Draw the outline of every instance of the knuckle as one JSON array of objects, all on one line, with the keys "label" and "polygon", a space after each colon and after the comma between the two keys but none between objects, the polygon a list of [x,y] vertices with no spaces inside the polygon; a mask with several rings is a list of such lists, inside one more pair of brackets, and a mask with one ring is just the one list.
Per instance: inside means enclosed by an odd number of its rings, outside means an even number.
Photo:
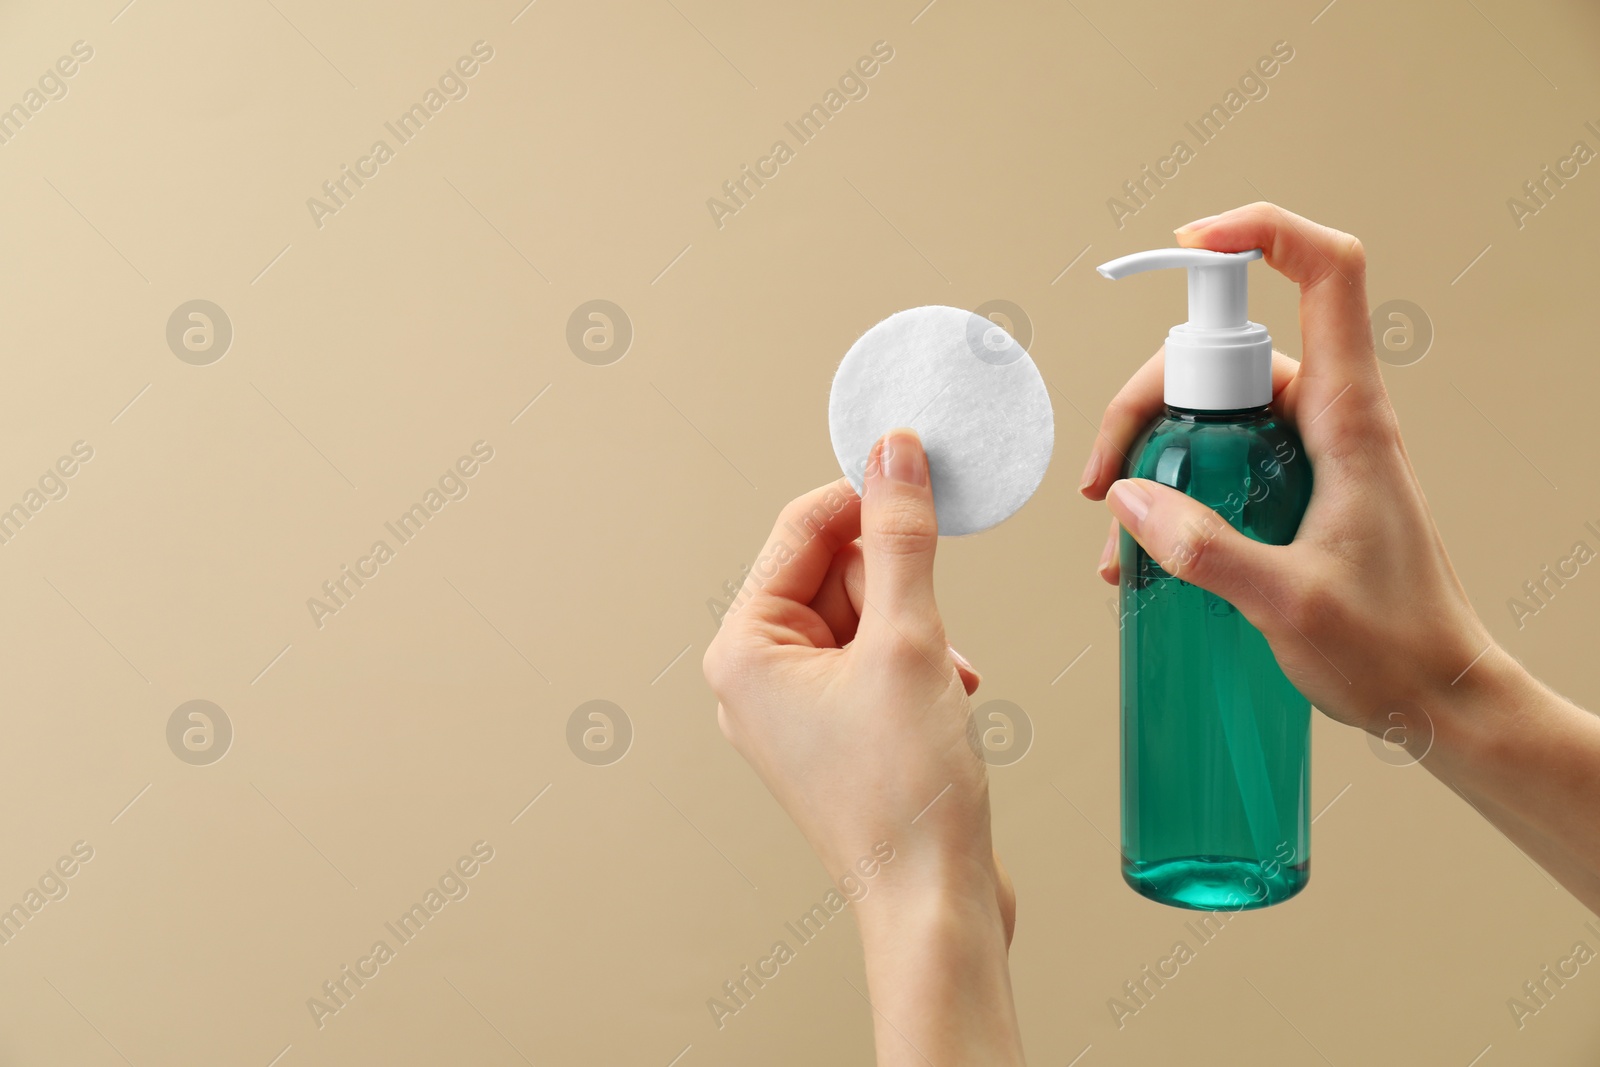
[{"label": "knuckle", "polygon": [[1294,585],[1287,593],[1281,609],[1285,618],[1299,634],[1313,640],[1320,634],[1331,632],[1336,628],[1340,607],[1334,583],[1325,575],[1313,573]]},{"label": "knuckle", "polygon": [[[893,630],[874,652],[875,657],[889,674],[902,677],[924,675],[929,679],[955,677],[953,661],[949,661],[942,624],[937,619],[905,618],[895,620]],[[950,664],[948,672],[943,668],[946,663]]]},{"label": "knuckle", "polygon": [[890,501],[877,517],[873,530],[878,549],[891,555],[911,555],[926,551],[937,536],[937,520],[935,511],[920,501],[902,501]]},{"label": "knuckle", "polygon": [[1104,438],[1114,440],[1120,427],[1126,423],[1137,421],[1139,413],[1129,395],[1128,387],[1124,387],[1108,404],[1100,425],[1100,435]]},{"label": "knuckle", "polygon": [[719,639],[714,639],[707,649],[702,659],[702,673],[711,689],[719,698],[729,690],[738,672],[736,656],[729,647],[727,642],[719,635]]},{"label": "knuckle", "polygon": [[1173,538],[1170,556],[1173,566],[1165,568],[1172,574],[1201,585],[1216,575],[1218,558],[1216,542],[1224,524],[1219,516],[1209,512],[1205,515],[1183,521]]},{"label": "knuckle", "polygon": [[1262,199],[1252,202],[1244,210],[1257,216],[1259,220],[1276,230],[1281,231],[1288,228],[1292,221],[1291,214],[1287,209],[1274,202]]},{"label": "knuckle", "polygon": [[1175,543],[1173,550],[1173,555],[1176,568],[1173,573],[1181,577],[1201,581],[1208,576],[1211,554],[1208,548],[1210,540],[1190,530],[1181,534]]},{"label": "knuckle", "polygon": [[717,717],[719,729],[726,740],[737,748],[739,735],[733,715],[725,705],[719,703],[717,709]]},{"label": "knuckle", "polygon": [[1373,472],[1387,469],[1395,457],[1405,455],[1402,433],[1398,418],[1386,396],[1380,396],[1378,402],[1371,405],[1360,414],[1346,416],[1350,423],[1340,425],[1337,432],[1321,445],[1325,463],[1331,466],[1348,463],[1357,465],[1352,469],[1358,472]]},{"label": "knuckle", "polygon": [[1403,452],[1404,448],[1399,418],[1385,396],[1382,403],[1376,405],[1372,415],[1374,423],[1369,435],[1384,453]]},{"label": "knuckle", "polygon": [[1366,255],[1362,241],[1353,235],[1335,230],[1334,234],[1338,257],[1345,268],[1352,272],[1365,271]]},{"label": "knuckle", "polygon": [[715,692],[719,692],[723,669],[718,642],[714,640],[706,650],[702,658],[702,674],[708,685]]},{"label": "knuckle", "polygon": [[779,517],[779,526],[786,530],[798,530],[807,528],[807,523],[817,523],[820,509],[816,501],[808,495],[794,498],[781,509]]}]

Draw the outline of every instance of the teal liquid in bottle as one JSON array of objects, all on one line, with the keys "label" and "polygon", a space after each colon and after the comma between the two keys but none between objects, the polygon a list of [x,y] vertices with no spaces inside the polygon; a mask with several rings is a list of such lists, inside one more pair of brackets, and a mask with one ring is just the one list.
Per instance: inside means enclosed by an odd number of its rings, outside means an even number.
[{"label": "teal liquid in bottle", "polygon": [[[1301,891],[1309,876],[1309,703],[1283,675],[1264,637],[1228,602],[1169,573],[1124,531],[1120,539],[1123,876],[1136,891],[1161,903],[1206,910],[1240,910],[1276,904]],[[1310,496],[1312,474],[1297,435],[1267,408],[1234,413],[1169,411],[1135,445],[1127,474],[1170,486],[1212,507],[1223,521],[1256,541],[1286,545],[1294,536]],[[1182,561],[1166,561],[1182,574]]]},{"label": "teal liquid in bottle", "polygon": [[[1280,903],[1302,890],[1309,879],[1309,703],[1282,673],[1263,635],[1229,602],[1183,580],[1183,560],[1154,560],[1125,530],[1120,536],[1122,874],[1134,891],[1163,904],[1203,910],[1246,910]],[[1185,267],[1189,274],[1190,321],[1172,328],[1165,347],[1165,411],[1133,445],[1125,476],[1156,481],[1200,500],[1232,528],[1259,542],[1283,545],[1292,541],[1311,496],[1312,472],[1297,434],[1272,411],[1271,340],[1263,326],[1247,321],[1247,263],[1262,254],[1173,249],[1129,255],[1098,268],[1109,278],[1165,267]]]}]

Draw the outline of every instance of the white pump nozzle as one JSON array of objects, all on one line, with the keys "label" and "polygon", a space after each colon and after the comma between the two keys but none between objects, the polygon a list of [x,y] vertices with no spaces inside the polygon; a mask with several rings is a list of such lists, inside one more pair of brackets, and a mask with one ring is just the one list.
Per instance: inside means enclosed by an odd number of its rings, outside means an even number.
[{"label": "white pump nozzle", "polygon": [[1267,405],[1271,400],[1271,339],[1264,327],[1248,320],[1247,266],[1250,261],[1263,257],[1259,248],[1237,253],[1175,248],[1139,252],[1107,262],[1096,268],[1101,275],[1113,281],[1143,271],[1182,267],[1188,271],[1189,322],[1172,327],[1166,343],[1165,399],[1168,406],[1201,411],[1240,410]]}]

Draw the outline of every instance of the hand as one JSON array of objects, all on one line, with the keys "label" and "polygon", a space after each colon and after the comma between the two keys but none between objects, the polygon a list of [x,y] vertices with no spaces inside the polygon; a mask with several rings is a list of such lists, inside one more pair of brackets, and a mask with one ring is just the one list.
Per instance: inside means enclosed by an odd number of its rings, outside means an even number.
[{"label": "hand", "polygon": [[1269,546],[1247,539],[1194,499],[1150,480],[1117,480],[1120,455],[1162,407],[1163,355],[1159,351],[1127,384],[1107,410],[1080,489],[1091,499],[1105,498],[1115,518],[1099,570],[1109,583],[1119,581],[1112,549],[1119,522],[1157,560],[1184,560],[1176,576],[1225,598],[1264,634],[1285,674],[1308,699],[1333,718],[1400,742],[1430,770],[1594,910],[1600,904],[1600,720],[1541,685],[1494,642],[1472,609],[1452,567],[1408,458],[1376,362],[1366,300],[1364,252],[1359,240],[1259,202],[1176,230],[1180,245],[1229,252],[1261,247],[1269,264],[1301,287],[1302,362],[1274,353],[1274,407],[1298,429],[1313,467],[1313,498],[1291,545]]},{"label": "hand", "polygon": [[971,694],[980,677],[948,644],[934,598],[932,566],[938,534],[925,458],[916,435],[909,431],[880,440],[869,457],[863,502],[843,478],[789,503],[703,661],[704,673],[719,699],[718,724],[800,828],[832,876],[840,877],[884,840],[897,851],[884,883],[914,890],[1003,882],[990,841],[986,768],[968,742]]},{"label": "hand", "polygon": [[[938,529],[925,456],[913,431],[894,431],[873,447],[861,499],[843,479],[799,498],[787,506],[704,658],[704,673],[717,697],[720,728],[791,816],[834,879],[852,876],[868,884],[857,906],[875,1011],[892,1025],[878,1030],[880,1062],[918,1061],[937,1047],[959,1062],[1021,1062],[1005,960],[1013,923],[1014,896],[991,842],[986,766],[974,745],[969,697],[979,677],[948,645],[934,595],[933,567]],[[860,867],[886,844],[892,861]]]},{"label": "hand", "polygon": [[1313,498],[1292,545],[1271,547],[1248,539],[1195,500],[1150,480],[1117,480],[1124,451],[1162,408],[1163,352],[1158,350],[1109,405],[1080,490],[1091,499],[1105,499],[1115,517],[1100,571],[1109,583],[1119,580],[1113,548],[1118,522],[1157,560],[1186,560],[1177,576],[1224,597],[1265,635],[1287,676],[1313,704],[1340,721],[1381,734],[1394,725],[1385,712],[1401,702],[1434,707],[1451,685],[1491,644],[1451,566],[1404,448],[1375,356],[1365,290],[1365,257],[1358,239],[1260,202],[1176,230],[1180,245],[1229,252],[1263,248],[1267,263],[1301,287],[1302,362],[1274,353],[1274,406],[1300,432],[1314,472]]}]

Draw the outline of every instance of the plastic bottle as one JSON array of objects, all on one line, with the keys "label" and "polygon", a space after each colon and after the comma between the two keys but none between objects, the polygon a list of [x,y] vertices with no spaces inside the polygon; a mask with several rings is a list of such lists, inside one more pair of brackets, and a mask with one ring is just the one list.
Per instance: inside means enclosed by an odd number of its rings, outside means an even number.
[{"label": "plastic bottle", "polygon": [[[1205,910],[1241,910],[1274,905],[1300,892],[1309,878],[1309,703],[1282,673],[1264,637],[1228,602],[1181,579],[1182,560],[1153,560],[1124,530],[1120,536],[1122,815],[1123,877],[1138,893],[1168,905]],[[1312,472],[1297,433],[1272,411],[1271,339],[1264,327],[1247,320],[1247,265],[1262,253],[1170,249],[1131,254],[1097,268],[1110,280],[1151,269],[1184,268],[1188,270],[1189,322],[1172,327],[1165,344],[1164,412],[1134,443],[1125,476],[1155,480],[1199,500],[1248,537],[1274,545],[1293,539],[1311,494]]]}]

